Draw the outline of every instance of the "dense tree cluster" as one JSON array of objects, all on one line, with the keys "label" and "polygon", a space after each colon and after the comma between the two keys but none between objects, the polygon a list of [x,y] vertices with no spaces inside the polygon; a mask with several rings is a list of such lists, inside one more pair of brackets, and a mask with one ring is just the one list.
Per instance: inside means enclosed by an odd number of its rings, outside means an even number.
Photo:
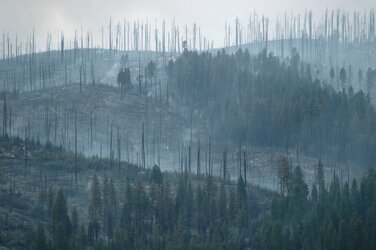
[{"label": "dense tree cluster", "polygon": [[376,174],[374,170],[370,170],[362,179],[359,185],[355,178],[350,186],[348,182],[341,184],[338,178],[335,174],[328,188],[313,185],[310,196],[308,198],[308,189],[302,178],[301,170],[297,167],[294,171],[290,191],[284,195],[277,195],[273,198],[270,210],[270,214],[263,219],[263,224],[259,229],[254,244],[255,249],[376,249]]},{"label": "dense tree cluster", "polygon": [[33,242],[34,249],[82,249],[86,247],[97,249],[224,249],[244,248],[251,245],[251,232],[256,232],[257,227],[260,223],[259,218],[266,209],[247,188],[241,176],[236,185],[220,182],[215,177],[207,176],[202,182],[187,174],[178,175],[171,181],[166,181],[158,166],[154,166],[150,173],[149,181],[135,180],[128,179],[122,197],[117,196],[118,190],[113,180],[104,176],[100,177],[94,175],[90,183],[88,211],[88,219],[82,217],[74,206],[68,214],[66,198],[62,189],[55,194],[51,188],[48,192],[46,202],[51,205],[45,206],[48,217],[48,223],[37,228]]},{"label": "dense tree cluster", "polygon": [[[130,175],[124,185],[120,185],[120,180],[107,177],[106,172],[92,175],[87,192],[88,200],[87,207],[77,207],[69,201],[68,190],[49,188],[40,190],[38,214],[35,218],[36,225],[33,239],[29,244],[31,249],[245,249],[376,249],[376,172],[371,170],[359,181],[341,183],[335,172],[326,187],[322,162],[320,161],[314,166],[315,182],[310,190],[305,182],[302,170],[298,165],[293,169],[287,156],[281,156],[277,161],[276,173],[281,189],[279,193],[274,193],[246,185],[241,175],[236,183],[229,181],[224,181],[209,175],[199,178],[188,173],[172,174],[162,173],[158,165],[137,175]],[[33,149],[28,168],[34,167],[37,148],[46,155],[59,151],[61,160],[68,156],[53,147],[38,145]],[[12,147],[17,159],[20,144],[23,140],[0,137],[4,149]],[[14,199],[7,199],[8,204]],[[35,144],[30,140],[30,146]]]},{"label": "dense tree cluster", "polygon": [[[328,83],[321,82],[316,78],[310,65],[301,63],[297,52],[294,49],[291,58],[282,61],[278,58],[264,51],[257,56],[250,56],[247,50],[239,50],[234,54],[228,54],[223,51],[214,55],[207,53],[186,52],[174,61],[170,61],[167,70],[169,81],[174,83],[177,98],[191,108],[192,113],[197,121],[202,122],[219,142],[248,143],[264,146],[296,150],[297,154],[303,152],[317,157],[330,156],[336,159],[340,164],[346,164],[350,160],[357,161],[363,165],[370,166],[375,162],[376,138],[376,116],[375,111],[370,102],[369,96],[360,91],[355,94],[352,87],[347,84],[349,75],[343,67],[340,71],[338,77],[344,87],[349,86],[338,92]],[[367,80],[372,87],[374,79],[371,68],[367,74]],[[331,70],[331,78],[335,78],[335,71]]]},{"label": "dense tree cluster", "polygon": [[132,87],[131,77],[131,73],[130,69],[126,67],[127,68],[122,68],[118,74],[117,79],[117,84],[119,85],[121,94],[121,97],[123,97],[124,93]]},{"label": "dense tree cluster", "polygon": [[135,180],[126,182],[124,198],[119,198],[113,180],[104,176],[101,181],[95,174],[92,178],[90,191],[89,216],[88,221],[78,215],[76,208],[71,209],[71,216],[68,215],[67,203],[63,190],[59,190],[56,195],[51,189],[48,194],[48,225],[44,229],[40,224],[37,228],[32,246],[36,249],[82,249],[86,247],[97,249],[280,249],[376,249],[376,173],[372,169],[361,179],[360,186],[354,178],[351,185],[347,183],[341,184],[335,173],[328,189],[320,179],[312,186],[310,194],[302,172],[299,166],[295,167],[288,176],[286,191],[279,194],[275,193],[271,200],[269,193],[258,190],[258,194],[263,196],[267,202],[263,204],[262,199],[246,186],[241,176],[238,180],[236,186],[230,183],[218,182],[214,177],[208,176],[201,183],[187,175],[179,175],[175,181],[166,181],[156,165],[151,172],[149,181]]}]

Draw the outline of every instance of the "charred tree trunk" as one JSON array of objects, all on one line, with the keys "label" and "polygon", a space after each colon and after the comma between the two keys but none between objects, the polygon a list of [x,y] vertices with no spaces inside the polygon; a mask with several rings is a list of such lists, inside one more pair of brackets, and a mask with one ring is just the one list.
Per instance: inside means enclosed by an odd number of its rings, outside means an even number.
[{"label": "charred tree trunk", "polygon": [[78,157],[77,148],[77,112],[75,108],[75,130],[74,128],[75,132],[74,138],[75,150],[75,156],[74,165],[75,177],[75,181],[77,185],[77,155]]},{"label": "charred tree trunk", "polygon": [[244,170],[243,168],[244,172],[244,181],[246,186],[247,184],[247,170],[246,157],[246,153],[244,150],[244,158],[243,156],[244,164],[243,166]]},{"label": "charred tree trunk", "polygon": [[142,149],[141,153],[142,161],[142,166],[143,168],[147,167],[145,165],[145,140],[144,136],[145,132],[144,124],[143,122],[142,129],[142,146],[141,151]]},{"label": "charred tree trunk", "polygon": [[27,127],[25,127],[25,167],[27,170],[28,166],[28,134]]}]

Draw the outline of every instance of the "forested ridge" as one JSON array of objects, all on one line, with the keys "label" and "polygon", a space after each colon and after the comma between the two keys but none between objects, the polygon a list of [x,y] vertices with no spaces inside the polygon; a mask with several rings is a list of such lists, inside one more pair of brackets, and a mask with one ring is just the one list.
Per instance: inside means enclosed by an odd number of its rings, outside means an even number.
[{"label": "forested ridge", "polygon": [[[82,197],[80,185],[74,183],[63,188],[56,182],[42,182],[35,196],[20,188],[22,183],[11,183],[18,180],[16,158],[23,155],[22,148],[26,145],[22,140],[1,137],[1,162],[15,167],[12,178],[4,178],[8,171],[1,171],[1,207],[5,210],[9,220],[2,216],[2,230],[0,241],[2,245],[19,248],[40,249],[247,249],[376,249],[376,172],[370,169],[360,182],[354,179],[341,184],[335,172],[329,184],[324,182],[323,163],[319,162],[315,167],[315,183],[309,190],[299,165],[291,169],[291,163],[285,155],[278,158],[277,165],[277,175],[280,181],[280,192],[267,191],[245,183],[241,175],[236,182],[224,181],[209,175],[195,176],[188,173],[163,173],[157,165],[150,169],[140,169],[137,174],[129,174],[130,166],[124,165],[120,171],[115,167],[110,169],[108,164],[93,164],[93,160],[82,158],[81,163],[79,183],[88,181],[83,177],[88,170],[96,165],[96,170],[90,174],[88,186]],[[63,174],[65,167],[69,166],[69,155],[56,148],[45,144],[29,148],[31,162],[43,162],[45,158],[60,160]],[[31,173],[41,171],[50,175],[45,164],[42,168],[30,163]],[[84,206],[79,206],[73,201],[78,198],[87,200]],[[28,217],[27,223],[20,223],[15,215]],[[38,178],[39,173],[35,173],[27,178]],[[29,145],[39,144],[30,140]],[[65,171],[72,173],[68,167]],[[13,145],[10,148],[3,145]],[[18,237],[16,243],[13,237]]]},{"label": "forested ridge", "polygon": [[[371,87],[375,81],[375,71],[369,68],[366,74],[360,71],[357,79],[343,68],[339,72],[337,77],[333,69],[327,72],[327,81],[320,82],[316,76],[321,72],[315,67],[300,61],[299,54],[293,49],[292,57],[282,60],[263,50],[258,56],[251,56],[247,50],[239,50],[233,54],[228,54],[223,50],[216,54],[191,52],[187,51],[175,61],[170,61],[167,69],[170,82],[176,82],[176,93],[183,104],[188,106],[195,119],[203,123],[207,130],[218,142],[231,142],[235,144],[249,144],[281,148],[287,151],[295,151],[298,156],[300,152],[319,158],[327,155],[341,164],[347,165],[349,160],[354,161],[365,167],[372,167],[375,161],[376,139],[376,117],[374,108],[370,101],[370,96],[361,91],[355,92],[350,84],[359,81],[363,81]],[[336,92],[333,86],[338,83],[343,90]]]}]

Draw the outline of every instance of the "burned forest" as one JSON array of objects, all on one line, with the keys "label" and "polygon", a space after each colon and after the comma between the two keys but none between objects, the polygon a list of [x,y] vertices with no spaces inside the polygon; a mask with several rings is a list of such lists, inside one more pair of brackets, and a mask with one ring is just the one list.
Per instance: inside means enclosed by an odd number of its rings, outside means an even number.
[{"label": "burned forest", "polygon": [[[234,7],[239,14],[225,18],[225,3],[218,3],[217,13],[203,16],[198,7],[158,0],[159,5],[143,2],[131,4],[110,0],[106,6],[95,0],[86,6],[82,1],[62,3],[32,0],[20,11],[21,19],[4,21],[10,15],[0,9],[0,67],[0,249],[120,249],[355,249],[376,249],[376,14],[371,2],[361,11],[351,0],[347,10],[341,3],[331,0],[336,7],[316,8],[303,11],[291,2],[277,13],[260,5],[260,11],[249,9],[248,16],[242,16],[243,8]],[[0,5],[15,10],[19,4],[0,0]],[[90,14],[90,10],[97,10],[98,17]]]}]

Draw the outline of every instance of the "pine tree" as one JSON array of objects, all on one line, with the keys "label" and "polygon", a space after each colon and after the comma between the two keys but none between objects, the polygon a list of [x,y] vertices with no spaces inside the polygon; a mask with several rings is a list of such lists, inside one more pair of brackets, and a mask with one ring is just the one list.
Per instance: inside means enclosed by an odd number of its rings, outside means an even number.
[{"label": "pine tree", "polygon": [[56,249],[67,249],[69,244],[72,227],[71,229],[71,223],[68,214],[67,203],[65,199],[64,190],[60,189],[57,194],[57,196],[53,207],[52,216],[52,228],[54,245]]},{"label": "pine tree", "polygon": [[321,159],[320,158],[315,168],[315,181],[319,188],[319,192],[323,192],[322,191],[325,187],[324,170],[323,165],[321,161]]},{"label": "pine tree", "polygon": [[193,217],[194,210],[193,195],[192,186],[190,182],[189,181],[187,188],[185,206],[185,216],[187,228],[189,231],[191,228]]},{"label": "pine tree", "polygon": [[343,218],[339,224],[338,235],[338,243],[339,249],[344,250],[349,249],[349,244],[348,240],[350,236],[348,233],[349,227],[347,223]]},{"label": "pine tree", "polygon": [[304,177],[300,167],[298,165],[294,170],[293,172],[291,184],[291,188],[289,194],[290,200],[291,198],[290,208],[294,217],[298,219],[302,216],[305,207],[308,194],[308,187],[304,180]]},{"label": "pine tree", "polygon": [[162,173],[160,169],[157,165],[154,165],[151,172],[150,179],[151,182],[156,184],[161,185],[163,184],[163,177]]},{"label": "pine tree", "polygon": [[333,67],[331,67],[330,72],[330,77],[332,86],[333,85],[333,81],[335,76],[335,72]]},{"label": "pine tree", "polygon": [[279,179],[281,188],[281,194],[285,194],[286,191],[289,192],[289,187],[291,179],[291,172],[288,159],[286,156],[282,156],[278,159],[277,166],[277,175]]},{"label": "pine tree", "polygon": [[227,199],[225,187],[224,183],[222,182],[220,186],[218,200],[218,218],[222,223],[226,223],[227,221]]},{"label": "pine tree", "polygon": [[79,231],[78,232],[79,228],[79,219],[78,212],[76,207],[73,207],[71,214],[72,228],[72,235],[76,235]]},{"label": "pine tree", "polygon": [[347,81],[347,74],[345,69],[343,68],[340,69],[339,78],[342,84],[342,88],[346,89],[345,83],[346,85]]},{"label": "pine tree", "polygon": [[313,184],[311,190],[311,201],[312,201],[316,203],[318,199],[318,194],[317,190],[316,185]]},{"label": "pine tree", "polygon": [[248,226],[248,217],[247,198],[247,194],[245,184],[241,175],[238,180],[237,187],[237,216],[238,224],[239,228],[247,228]]},{"label": "pine tree", "polygon": [[40,250],[47,250],[48,248],[45,233],[44,229],[42,225],[38,224],[38,225],[35,236],[34,240],[32,244],[31,249]]},{"label": "pine tree", "polygon": [[100,184],[98,178],[96,174],[94,174],[92,179],[91,186],[90,196],[89,211],[89,219],[92,235],[90,235],[91,241],[94,242],[99,238],[100,229],[101,225],[102,213],[102,206],[103,204],[101,191]]}]

